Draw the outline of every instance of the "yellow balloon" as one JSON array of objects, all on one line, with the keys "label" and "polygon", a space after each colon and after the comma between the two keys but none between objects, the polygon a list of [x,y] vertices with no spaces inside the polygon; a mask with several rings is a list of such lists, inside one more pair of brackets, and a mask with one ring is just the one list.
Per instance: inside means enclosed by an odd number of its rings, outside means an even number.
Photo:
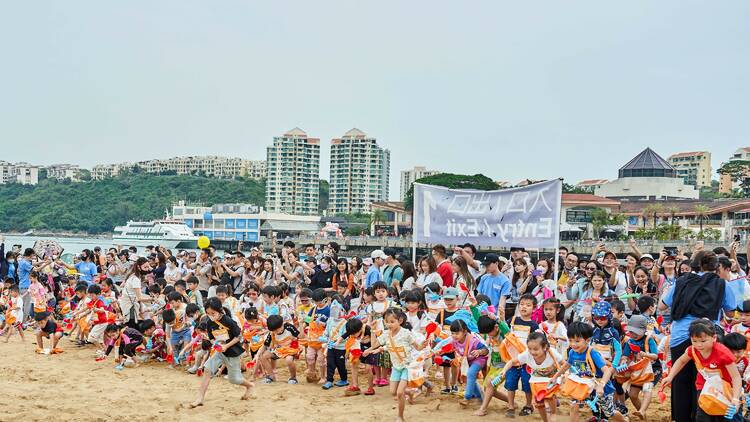
[{"label": "yellow balloon", "polygon": [[200,236],[197,241],[197,244],[199,249],[203,249],[209,247],[210,243],[210,239],[208,237],[204,236]]}]

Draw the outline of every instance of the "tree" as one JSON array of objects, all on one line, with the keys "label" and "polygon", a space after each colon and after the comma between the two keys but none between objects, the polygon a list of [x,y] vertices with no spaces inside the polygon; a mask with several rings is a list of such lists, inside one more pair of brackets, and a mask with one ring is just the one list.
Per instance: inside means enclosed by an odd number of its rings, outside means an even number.
[{"label": "tree", "polygon": [[563,193],[584,194],[593,193],[589,190],[579,187],[567,183],[563,183],[563,187],[562,191]]},{"label": "tree", "polygon": [[[653,217],[653,228],[656,229],[657,223],[657,217],[662,213],[664,208],[662,204],[655,203],[647,206],[643,209],[642,214],[643,216]],[[645,221],[644,226],[645,228]]]},{"label": "tree", "polygon": [[700,232],[703,232],[703,223],[704,221],[707,217],[709,212],[709,208],[705,205],[700,204],[696,204],[694,208],[695,213],[697,218],[699,222]]},{"label": "tree", "polygon": [[79,175],[79,179],[82,181],[89,181],[92,179],[90,170],[84,169],[80,169]]},{"label": "tree", "polygon": [[322,212],[328,209],[329,203],[330,187],[328,181],[320,179],[319,186],[319,211],[322,215]]},{"label": "tree", "polygon": [[[416,181],[416,183],[447,187],[453,189],[497,190],[499,187],[493,180],[481,174],[471,175],[463,175],[447,173],[442,173],[436,175],[424,177]],[[413,207],[413,186],[406,192],[405,203],[405,209],[411,211]]]},{"label": "tree", "polygon": [[717,171],[720,174],[725,175],[729,175],[733,181],[739,181],[744,196],[750,196],[750,160],[732,160],[723,164]]},{"label": "tree", "polygon": [[625,215],[621,214],[607,212],[605,209],[599,208],[594,208],[591,212],[593,229],[595,237],[598,237],[603,229],[608,226],[622,226],[626,220]]},{"label": "tree", "polygon": [[385,213],[381,210],[376,210],[374,211],[373,211],[370,217],[370,221],[373,226],[384,222],[386,218]]},{"label": "tree", "polygon": [[680,211],[678,207],[673,206],[669,206],[666,210],[670,217],[670,225],[673,225],[675,221],[675,215]]}]

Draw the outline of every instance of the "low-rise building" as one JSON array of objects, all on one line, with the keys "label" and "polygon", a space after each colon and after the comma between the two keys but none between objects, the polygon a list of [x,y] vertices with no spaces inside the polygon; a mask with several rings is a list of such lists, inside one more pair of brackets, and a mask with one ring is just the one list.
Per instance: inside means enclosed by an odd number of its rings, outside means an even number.
[{"label": "low-rise building", "polygon": [[54,179],[59,181],[68,180],[75,182],[80,182],[80,175],[81,171],[78,165],[70,164],[53,164],[45,167],[47,174],[47,179]]}]

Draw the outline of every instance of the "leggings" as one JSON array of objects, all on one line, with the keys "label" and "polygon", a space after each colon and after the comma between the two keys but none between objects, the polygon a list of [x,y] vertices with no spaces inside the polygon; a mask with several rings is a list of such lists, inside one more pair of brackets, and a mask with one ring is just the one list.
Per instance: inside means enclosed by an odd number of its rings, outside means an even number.
[{"label": "leggings", "polygon": [[334,376],[335,371],[338,370],[341,381],[347,381],[347,374],[345,354],[345,350],[331,349],[327,349],[327,367],[326,380],[329,382],[333,382]]},{"label": "leggings", "polygon": [[477,398],[480,399],[482,398],[480,387],[477,383],[477,374],[481,371],[483,366],[476,362],[470,365],[466,375],[467,379],[467,384],[465,393],[464,398],[468,400]]},{"label": "leggings", "polygon": [[[695,387],[695,383],[697,375],[697,370],[693,361],[691,359],[674,378],[672,383],[671,404],[671,412],[672,420],[676,422],[687,422],[694,421],[697,408],[697,391]],[[673,362],[683,355],[691,344],[690,339],[676,346],[671,347],[671,356]]]}]

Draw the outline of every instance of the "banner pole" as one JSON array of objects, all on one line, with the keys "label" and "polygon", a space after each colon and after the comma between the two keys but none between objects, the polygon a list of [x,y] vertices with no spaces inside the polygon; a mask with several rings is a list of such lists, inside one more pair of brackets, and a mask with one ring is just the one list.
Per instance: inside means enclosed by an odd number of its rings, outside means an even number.
[{"label": "banner pole", "polygon": [[416,218],[417,214],[416,209],[416,196],[417,198],[416,191],[417,189],[416,184],[413,184],[413,188],[412,190],[413,194],[412,201],[412,262],[417,266],[418,266],[416,254],[416,232],[418,228]]},{"label": "banner pole", "polygon": [[558,215],[556,228],[555,247],[554,253],[555,258],[554,281],[558,282],[559,262],[560,233],[560,228],[562,215],[561,208],[562,196],[563,178],[559,178],[559,189],[557,198],[558,202],[557,205]]}]

